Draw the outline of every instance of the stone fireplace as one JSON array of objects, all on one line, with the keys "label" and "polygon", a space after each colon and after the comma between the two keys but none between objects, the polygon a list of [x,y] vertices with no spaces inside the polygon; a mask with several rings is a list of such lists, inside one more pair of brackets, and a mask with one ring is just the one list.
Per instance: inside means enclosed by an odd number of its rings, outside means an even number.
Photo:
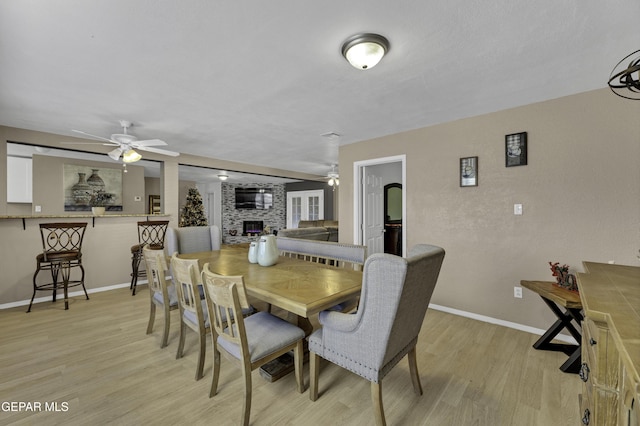
[{"label": "stone fireplace", "polygon": [[[258,240],[261,232],[268,226],[272,231],[282,229],[286,226],[286,199],[285,184],[261,183],[252,183],[236,184],[222,183],[222,215],[222,243],[227,244],[244,244]],[[236,208],[235,187],[268,188],[273,191],[273,207],[268,209],[260,209]]]}]

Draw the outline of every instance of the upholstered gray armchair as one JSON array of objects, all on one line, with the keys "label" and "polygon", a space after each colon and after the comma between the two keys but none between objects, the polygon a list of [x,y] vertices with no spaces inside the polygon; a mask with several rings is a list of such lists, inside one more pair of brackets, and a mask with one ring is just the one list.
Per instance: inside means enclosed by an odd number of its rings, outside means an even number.
[{"label": "upholstered gray armchair", "polygon": [[221,236],[219,227],[215,225],[209,226],[184,227],[180,228],[169,228],[166,235],[165,246],[169,256],[176,252],[183,254],[204,251],[219,250],[221,243]]},{"label": "upholstered gray armchair", "polygon": [[319,356],[357,374],[371,382],[372,397],[376,424],[385,425],[381,388],[382,378],[407,354],[414,389],[418,396],[422,394],[416,360],[416,343],[439,273],[445,253],[442,248],[429,245],[417,245],[410,251],[407,259],[387,254],[375,254],[370,256],[365,263],[360,304],[356,313],[350,314],[323,310],[318,316],[322,328],[309,335],[310,365],[311,370],[310,387],[310,397],[314,402],[318,396]]}]

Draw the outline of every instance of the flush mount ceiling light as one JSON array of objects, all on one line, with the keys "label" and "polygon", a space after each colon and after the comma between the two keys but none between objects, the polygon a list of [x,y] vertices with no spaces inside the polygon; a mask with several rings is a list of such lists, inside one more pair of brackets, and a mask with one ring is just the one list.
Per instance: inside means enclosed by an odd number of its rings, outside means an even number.
[{"label": "flush mount ceiling light", "polygon": [[[608,84],[612,91],[617,95],[624,98],[634,100],[640,100],[640,50],[637,50],[624,58],[615,66],[611,73]],[[628,60],[628,66],[626,65]]]},{"label": "flush mount ceiling light", "polygon": [[226,181],[227,180],[229,176],[228,175],[223,173],[224,174],[219,174],[217,175],[219,179],[219,180],[224,181]]},{"label": "flush mount ceiling light", "polygon": [[374,67],[383,57],[389,51],[389,43],[387,39],[381,35],[369,33],[361,33],[348,38],[344,43],[342,47],[342,53],[349,63],[356,68],[364,70]]}]

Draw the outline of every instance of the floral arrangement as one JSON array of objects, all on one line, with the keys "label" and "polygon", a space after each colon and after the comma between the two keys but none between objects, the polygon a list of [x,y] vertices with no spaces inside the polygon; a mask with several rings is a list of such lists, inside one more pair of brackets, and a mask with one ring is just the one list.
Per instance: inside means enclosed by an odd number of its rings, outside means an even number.
[{"label": "floral arrangement", "polygon": [[267,235],[271,234],[271,229],[270,225],[265,225],[267,226],[264,226],[263,230],[260,235]]},{"label": "floral arrangement", "polygon": [[90,202],[89,202],[91,206],[95,207],[99,207],[106,206],[112,203],[114,194],[105,192],[104,190],[98,190],[93,192],[91,196]]},{"label": "floral arrangement", "polygon": [[552,272],[552,276],[556,278],[557,285],[568,290],[573,291],[578,291],[575,275],[569,273],[569,266],[565,264],[561,265],[557,262],[548,262],[550,266]]}]

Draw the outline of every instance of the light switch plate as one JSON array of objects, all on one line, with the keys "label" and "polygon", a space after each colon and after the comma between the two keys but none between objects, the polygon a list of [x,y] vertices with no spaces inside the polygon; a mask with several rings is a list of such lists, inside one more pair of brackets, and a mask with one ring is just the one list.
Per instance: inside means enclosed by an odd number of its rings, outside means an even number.
[{"label": "light switch plate", "polygon": [[514,204],[514,215],[522,215],[523,213],[523,208],[522,204]]}]

